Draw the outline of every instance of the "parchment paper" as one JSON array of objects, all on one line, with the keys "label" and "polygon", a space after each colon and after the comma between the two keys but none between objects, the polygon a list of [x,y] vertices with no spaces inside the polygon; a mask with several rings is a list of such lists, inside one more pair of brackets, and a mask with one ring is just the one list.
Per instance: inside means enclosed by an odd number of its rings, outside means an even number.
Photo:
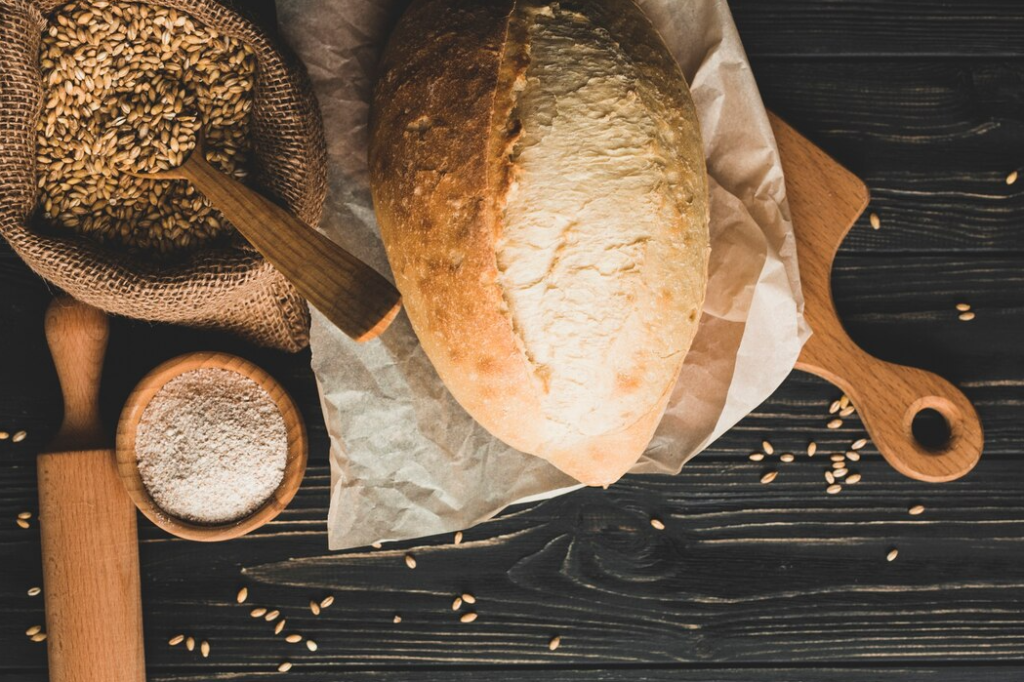
[{"label": "parchment paper", "polygon": [[[711,256],[708,295],[697,334],[661,425],[635,472],[672,474],[771,394],[790,372],[809,331],[804,320],[794,240],[774,136],[725,0],[640,0],[639,4],[659,29],[689,80],[700,117],[711,182]],[[574,489],[575,482],[543,461],[509,448],[479,427],[446,391],[420,347],[404,313],[380,339],[363,345],[355,344],[314,310],[312,334],[312,360],[331,443],[332,496],[328,522],[330,548],[343,549],[381,540],[407,539],[467,528],[517,502],[551,496]],[[330,192],[322,230],[383,273],[390,273],[373,214],[366,164],[368,110],[375,70],[384,42],[408,0],[278,0],[282,31],[309,68],[323,111],[330,155]]]}]

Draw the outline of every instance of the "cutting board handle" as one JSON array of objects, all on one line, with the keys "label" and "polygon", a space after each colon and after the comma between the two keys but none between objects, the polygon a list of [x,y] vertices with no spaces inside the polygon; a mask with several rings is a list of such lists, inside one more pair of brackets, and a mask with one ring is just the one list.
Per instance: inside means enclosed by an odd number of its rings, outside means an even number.
[{"label": "cutting board handle", "polygon": [[102,449],[103,437],[98,408],[99,386],[108,333],[107,319],[102,312],[70,299],[57,299],[46,314],[46,335],[64,396],[65,416],[57,436],[37,461],[49,671],[51,682],[145,682],[139,561],[135,509],[118,476],[113,449]]},{"label": "cutting board handle", "polygon": [[[885,362],[866,354],[843,333],[841,339],[817,331],[821,322],[802,352],[796,368],[821,376],[840,388],[852,401],[872,441],[891,466],[906,476],[927,482],[946,482],[962,477],[978,463],[982,451],[983,437],[979,416],[968,398],[947,380],[927,371]],[[914,433],[913,424],[918,414],[931,408],[941,415],[949,433],[943,444],[930,447],[919,442]],[[842,329],[837,316],[831,329]]]},{"label": "cutting board handle", "polygon": [[[967,474],[980,460],[984,439],[979,415],[965,395],[949,382],[930,372],[885,362],[866,353],[849,338],[834,307],[831,285],[832,262],[844,238],[868,204],[869,193],[863,182],[776,116],[770,115],[783,166],[796,239],[801,281],[805,302],[805,318],[814,333],[800,354],[796,367],[828,380],[847,394],[853,402],[873,443],[892,466],[909,477],[930,482],[950,481]],[[948,438],[938,447],[926,447],[916,439],[912,425],[919,412],[930,408],[942,415],[948,429]]]}]

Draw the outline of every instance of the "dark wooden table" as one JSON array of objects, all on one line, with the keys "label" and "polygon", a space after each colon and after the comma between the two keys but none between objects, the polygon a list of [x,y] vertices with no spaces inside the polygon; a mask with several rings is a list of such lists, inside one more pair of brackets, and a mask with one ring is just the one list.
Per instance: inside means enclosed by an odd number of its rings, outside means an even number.
[{"label": "dark wooden table", "polygon": [[[329,494],[328,447],[307,352],[294,356],[258,350],[218,335],[116,320],[103,393],[105,417],[111,425],[130,387],[154,364],[187,350],[216,348],[248,356],[283,380],[306,412],[311,438],[310,466],[299,495],[277,521],[246,538],[210,546],[173,539],[143,520],[140,525],[147,656],[151,681],[267,680],[286,657],[296,665],[284,679],[309,680],[778,680],[1024,680],[1024,179],[1008,187],[1005,176],[1024,165],[1024,7],[1017,1],[733,0],[732,7],[766,103],[868,181],[883,228],[874,232],[862,218],[841,250],[833,282],[839,309],[854,339],[879,357],[938,371],[960,385],[979,408],[988,437],[981,465],[962,481],[939,485],[917,483],[895,474],[869,446],[859,467],[864,481],[833,497],[823,494],[823,457],[785,465],[776,483],[764,487],[747,455],[767,436],[779,450],[801,451],[811,438],[828,454],[861,435],[856,417],[837,432],[825,430],[825,411],[838,392],[822,381],[796,373],[763,405],[675,477],[628,477],[607,491],[587,490],[508,513],[467,532],[460,548],[447,536],[375,550],[328,553],[324,528]],[[41,315],[52,293],[4,248],[0,250],[0,431],[28,430],[24,442],[0,441],[0,682],[45,681],[45,645],[28,642],[23,630],[43,621],[43,597],[25,596],[41,579],[38,528],[17,528],[15,514],[36,508],[34,456],[59,420],[57,389],[41,332]],[[291,630],[316,639],[318,652],[286,643],[248,613],[255,604],[282,609]],[[450,608],[455,593],[473,591],[480,620],[462,625]],[[210,640],[210,659],[166,645],[179,632]],[[336,603],[314,618],[306,604],[331,593]],[[964,300],[974,307],[978,319],[959,323],[954,305]],[[241,585],[249,586],[250,604],[237,606],[233,597]],[[410,571],[401,558],[414,547],[420,566]],[[95,614],[95,637],[105,638],[103,613]],[[664,532],[648,525],[652,514],[666,521]],[[912,502],[927,506],[922,516],[907,515]],[[554,653],[546,645],[555,633],[563,639]],[[895,562],[884,557],[893,546],[901,550]]]}]

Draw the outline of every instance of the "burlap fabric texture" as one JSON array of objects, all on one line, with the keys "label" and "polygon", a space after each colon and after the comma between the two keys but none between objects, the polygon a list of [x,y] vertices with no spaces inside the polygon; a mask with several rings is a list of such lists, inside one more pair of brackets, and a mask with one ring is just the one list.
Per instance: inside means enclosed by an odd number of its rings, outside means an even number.
[{"label": "burlap fabric texture", "polygon": [[[36,207],[35,145],[36,125],[44,99],[39,66],[40,41],[49,13],[65,2],[50,0],[0,0],[0,232],[19,256],[39,275],[74,297],[109,312],[140,319],[230,331],[260,345],[293,352],[308,345],[309,313],[305,301],[273,267],[247,246],[222,246],[200,251],[183,261],[163,265],[109,250],[68,230],[40,230],[32,223]],[[302,64],[253,23],[225,4],[212,0],[164,0],[160,4],[189,14],[215,29],[250,45],[258,58],[252,119],[255,182],[262,192],[279,201],[309,225],[319,224],[326,192],[326,149],[319,109]]]}]

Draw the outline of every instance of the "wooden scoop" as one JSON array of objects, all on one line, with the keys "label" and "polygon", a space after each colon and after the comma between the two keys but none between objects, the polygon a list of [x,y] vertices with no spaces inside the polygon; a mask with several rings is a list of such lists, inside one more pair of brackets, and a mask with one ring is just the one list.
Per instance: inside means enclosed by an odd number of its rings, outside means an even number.
[{"label": "wooden scoop", "polygon": [[64,419],[56,436],[37,462],[50,682],[144,682],[145,676],[139,561],[135,509],[119,478],[114,451],[101,431],[98,406],[99,384],[108,335],[107,319],[102,312],[70,299],[57,299],[46,312],[45,331],[64,397]]},{"label": "wooden scoop", "polygon": [[[831,285],[832,263],[841,243],[867,205],[870,194],[863,182],[773,114],[771,121],[780,152],[797,244],[798,258],[805,304],[805,315],[813,333],[800,355],[795,368],[820,376],[840,388],[853,402],[873,443],[892,466],[908,477],[931,482],[951,481],[964,475],[978,463],[984,443],[982,427],[976,410],[964,394],[945,379],[925,371],[881,361],[860,349],[846,334],[833,304]],[[916,440],[911,426],[920,411],[931,408],[944,418],[950,435],[942,447],[929,449]]]},{"label": "wooden scoop", "polygon": [[400,294],[388,280],[350,253],[276,204],[206,162],[204,138],[201,129],[194,148],[181,167],[166,171],[134,174],[142,178],[181,179],[191,182],[257,250],[289,280],[306,300],[349,336],[359,342],[371,340],[383,332],[397,316],[401,306]]}]

